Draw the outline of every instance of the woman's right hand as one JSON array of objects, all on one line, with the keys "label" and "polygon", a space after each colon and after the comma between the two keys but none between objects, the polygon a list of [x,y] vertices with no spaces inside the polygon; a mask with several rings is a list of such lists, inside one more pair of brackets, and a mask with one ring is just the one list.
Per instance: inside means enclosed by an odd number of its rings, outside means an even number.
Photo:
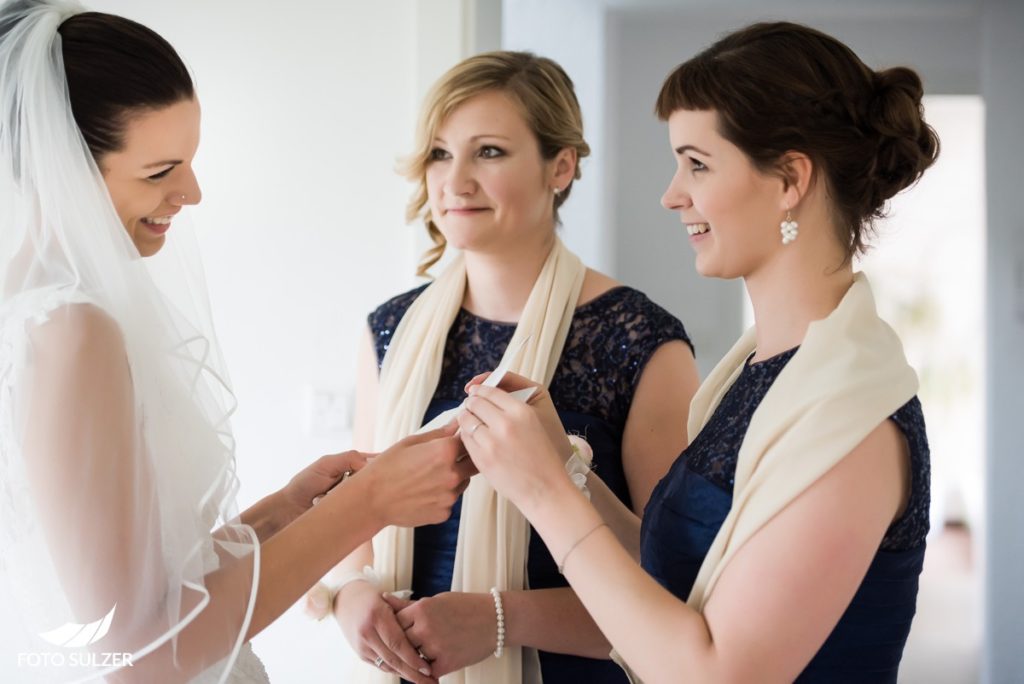
[{"label": "woman's right hand", "polygon": [[380,669],[398,675],[417,684],[435,684],[436,680],[432,678],[430,664],[419,655],[399,623],[394,610],[382,597],[382,593],[369,582],[355,581],[346,585],[338,595],[335,606],[335,615],[348,642],[357,655],[367,663],[374,665],[378,657],[384,659]]},{"label": "woman's right hand", "polygon": [[[557,412],[550,394],[544,386],[516,373],[508,372],[504,376],[498,386],[502,390],[509,393],[529,388],[533,388],[533,393],[527,401],[527,405],[533,408],[551,442],[555,447],[559,454],[568,457],[571,453],[571,448],[566,431]],[[474,386],[482,385],[491,373],[485,373],[474,377],[466,385],[464,389],[468,394]],[[467,409],[472,402],[471,397],[467,402]]]},{"label": "woman's right hand", "polygon": [[532,522],[536,506],[554,501],[564,493],[557,488],[566,484],[572,492],[577,490],[563,467],[572,450],[567,435],[559,430],[560,422],[551,420],[545,402],[537,406],[525,404],[500,387],[476,385],[469,388],[470,397],[465,404],[466,410],[458,416],[462,440],[474,462],[496,491],[510,501]]},{"label": "woman's right hand", "polygon": [[368,464],[352,479],[364,481],[368,485],[369,509],[385,525],[409,527],[440,523],[448,519],[452,507],[477,471],[471,460],[467,458],[461,440],[454,436],[458,426],[454,422],[445,428],[407,437],[380,454],[370,458]]}]

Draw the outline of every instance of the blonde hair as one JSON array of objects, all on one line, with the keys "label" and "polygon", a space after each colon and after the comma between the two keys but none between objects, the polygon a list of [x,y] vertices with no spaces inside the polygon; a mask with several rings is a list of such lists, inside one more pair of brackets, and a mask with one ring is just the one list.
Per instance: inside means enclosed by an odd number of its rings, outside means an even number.
[{"label": "blonde hair", "polygon": [[[589,155],[590,149],[583,136],[582,115],[571,79],[555,61],[526,52],[496,51],[473,56],[454,66],[436,82],[426,97],[418,122],[414,152],[400,163],[399,172],[418,184],[407,206],[406,217],[409,222],[421,217],[434,244],[423,256],[417,270],[417,275],[424,276],[443,254],[446,246],[445,238],[434,222],[428,206],[426,174],[437,130],[457,107],[474,96],[491,91],[502,92],[518,104],[525,121],[538,140],[541,155],[544,160],[554,159],[563,148],[573,148],[578,153],[573,178],[581,178],[580,160]],[[554,196],[554,217],[558,221],[558,209],[569,196],[573,181],[562,192]]]}]

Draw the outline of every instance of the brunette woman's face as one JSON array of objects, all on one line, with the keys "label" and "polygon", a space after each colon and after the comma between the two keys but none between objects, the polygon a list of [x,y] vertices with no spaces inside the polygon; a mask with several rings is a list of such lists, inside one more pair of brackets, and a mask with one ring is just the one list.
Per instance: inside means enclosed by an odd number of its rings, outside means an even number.
[{"label": "brunette woman's face", "polygon": [[677,170],[661,200],[662,206],[679,213],[681,222],[685,225],[696,254],[696,268],[701,275],[724,278],[748,277],[782,248],[779,224],[785,215],[784,182],[779,178],[759,171],[742,150],[718,133],[718,114],[713,111],[676,110],[668,119],[670,143],[677,161]]},{"label": "brunette woman's face", "polygon": [[128,234],[141,256],[147,257],[157,253],[162,247],[174,217],[184,205],[197,204],[201,199],[201,192],[191,165],[198,146],[200,134],[200,107],[197,99],[188,99],[159,109],[143,111],[130,116],[124,130],[124,143],[121,150],[104,155],[98,162],[112,202]]}]

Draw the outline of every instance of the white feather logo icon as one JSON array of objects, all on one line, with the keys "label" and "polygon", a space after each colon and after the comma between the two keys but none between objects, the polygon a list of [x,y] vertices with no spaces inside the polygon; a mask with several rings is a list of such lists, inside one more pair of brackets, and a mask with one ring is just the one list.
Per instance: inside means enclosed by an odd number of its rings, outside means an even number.
[{"label": "white feather logo icon", "polygon": [[104,617],[94,622],[86,624],[68,623],[56,629],[38,635],[44,640],[54,645],[67,648],[77,648],[94,644],[101,640],[109,631],[116,609],[116,603],[109,613]]}]

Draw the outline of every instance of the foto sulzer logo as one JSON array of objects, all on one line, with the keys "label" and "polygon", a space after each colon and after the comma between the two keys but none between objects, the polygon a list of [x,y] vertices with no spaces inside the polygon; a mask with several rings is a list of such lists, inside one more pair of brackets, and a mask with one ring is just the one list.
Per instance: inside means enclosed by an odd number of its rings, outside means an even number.
[{"label": "foto sulzer logo", "polygon": [[116,603],[108,614],[99,620],[88,624],[68,623],[54,630],[38,634],[41,638],[53,645],[66,648],[78,648],[95,644],[105,637],[109,630],[116,610]]}]

